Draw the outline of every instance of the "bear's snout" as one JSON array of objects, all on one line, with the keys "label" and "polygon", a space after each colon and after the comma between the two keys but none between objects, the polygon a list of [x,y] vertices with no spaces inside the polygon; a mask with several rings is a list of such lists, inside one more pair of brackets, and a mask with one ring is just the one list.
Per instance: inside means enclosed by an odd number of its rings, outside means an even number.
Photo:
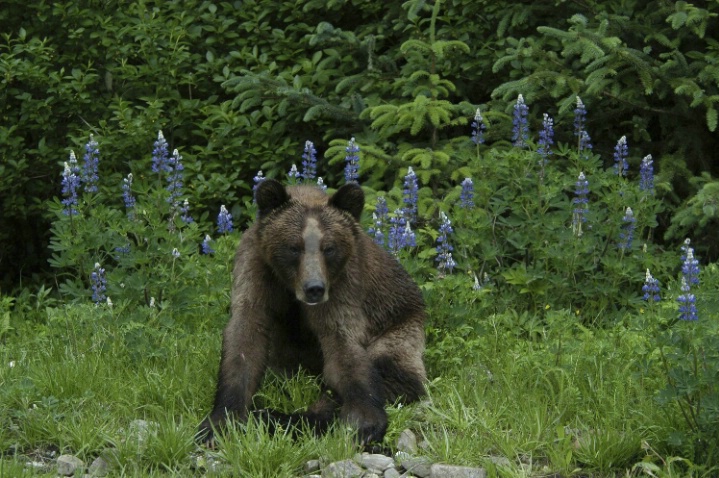
[{"label": "bear's snout", "polygon": [[326,289],[325,284],[323,281],[315,279],[306,281],[303,285],[304,300],[308,305],[312,305],[317,304],[326,300],[325,295]]}]

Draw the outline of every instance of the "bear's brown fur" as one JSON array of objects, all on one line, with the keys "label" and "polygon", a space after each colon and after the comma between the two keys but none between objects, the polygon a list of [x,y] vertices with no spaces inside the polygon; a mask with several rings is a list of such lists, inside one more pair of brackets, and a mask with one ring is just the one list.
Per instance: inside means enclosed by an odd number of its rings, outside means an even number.
[{"label": "bear's brown fur", "polygon": [[221,361],[213,411],[200,427],[199,436],[206,440],[212,440],[213,429],[223,426],[228,417],[244,422],[252,409],[253,398],[268,366],[281,372],[294,372],[300,367],[322,376],[328,391],[299,418],[317,429],[322,429],[338,414],[341,419],[354,426],[362,443],[381,441],[388,427],[384,403],[400,400],[407,402],[415,401],[424,393],[425,369],[423,365],[425,306],[419,289],[396,259],[374,243],[363,231],[358,221],[364,206],[364,195],[358,184],[348,183],[330,197],[317,187],[297,186],[286,188],[276,181],[267,178],[257,188],[258,219],[244,234],[236,254],[230,320],[224,331]]}]

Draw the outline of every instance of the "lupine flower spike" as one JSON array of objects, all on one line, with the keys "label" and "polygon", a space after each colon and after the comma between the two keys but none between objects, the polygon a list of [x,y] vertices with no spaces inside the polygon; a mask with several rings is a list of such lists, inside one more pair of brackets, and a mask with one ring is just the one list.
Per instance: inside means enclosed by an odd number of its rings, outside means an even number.
[{"label": "lupine flower spike", "polygon": [[84,161],[82,175],[82,180],[84,184],[84,191],[91,193],[99,191],[97,185],[99,179],[98,175],[99,153],[98,143],[94,140],[93,135],[90,135],[89,141],[85,146],[85,153],[83,157]]},{"label": "lupine flower spike", "polygon": [[122,189],[123,193],[123,199],[127,215],[131,220],[134,216],[134,208],[136,204],[136,200],[132,192],[133,176],[131,172],[127,177],[123,179]]},{"label": "lupine flower spike", "polygon": [[180,204],[179,199],[183,193],[183,173],[184,167],[182,164],[182,157],[176,148],[167,163],[167,172],[171,173],[167,177],[168,184],[166,189],[170,194],[167,200],[173,210],[176,210]]},{"label": "lupine flower spike", "polygon": [[523,95],[519,94],[514,108],[513,121],[512,142],[515,147],[524,148],[527,144],[529,138],[528,125],[528,108],[524,101]]},{"label": "lupine flower spike", "polygon": [[322,190],[325,191],[327,190],[327,185],[325,185],[323,180],[322,177],[318,177],[317,180],[317,187]]},{"label": "lupine flower spike", "polygon": [[472,135],[471,139],[475,145],[483,144],[485,142],[484,135],[486,129],[481,112],[479,108],[477,108],[474,118],[474,120],[471,125],[472,129]]},{"label": "lupine flower spike", "polygon": [[438,254],[436,260],[438,263],[438,270],[442,276],[453,271],[454,267],[456,267],[456,263],[452,257],[452,252],[453,248],[449,242],[449,237],[453,232],[450,221],[444,212],[440,212],[440,220],[439,235],[437,239],[437,245],[436,249]]},{"label": "lupine flower spike", "polygon": [[216,251],[211,247],[212,238],[209,236],[211,235],[206,235],[201,245],[202,251],[202,253],[207,255],[212,254]]},{"label": "lupine flower spike", "polygon": [[71,150],[69,161],[64,163],[64,167],[62,183],[62,193],[65,198],[61,203],[66,207],[62,210],[65,215],[73,216],[79,214],[76,208],[78,204],[78,198],[77,194],[80,187],[80,172],[74,152]]},{"label": "lupine flower spike", "polygon": [[614,158],[615,163],[614,168],[616,174],[620,176],[626,176],[629,166],[627,161],[628,153],[628,148],[626,136],[622,136],[617,143],[615,147]]},{"label": "lupine flower spike", "polygon": [[259,185],[262,182],[266,179],[264,176],[262,170],[258,171],[256,176],[253,179],[254,183],[253,188],[253,199],[254,201],[254,196]]},{"label": "lupine flower spike", "polygon": [[410,225],[406,218],[406,212],[402,209],[396,209],[389,220],[390,224],[388,242],[389,249],[394,255],[398,255],[401,250],[407,247],[412,247],[416,246],[415,234],[411,229]]},{"label": "lupine flower spike", "polygon": [[578,139],[578,151],[583,159],[587,159],[590,154],[582,154],[580,153],[592,151],[591,139],[586,129],[586,109],[580,97],[577,96],[576,107],[574,111],[574,134]]},{"label": "lupine flower spike", "polygon": [[540,177],[544,177],[545,166],[548,162],[549,156],[553,154],[551,148],[554,143],[553,137],[554,139],[553,119],[548,114],[544,113],[543,118],[542,127],[539,133],[538,147],[537,151],[541,157],[540,164]]},{"label": "lupine flower spike", "polygon": [[640,167],[640,178],[639,187],[641,191],[646,191],[650,193],[650,194],[654,194],[654,175],[652,155],[650,154],[643,158]]},{"label": "lupine flower spike", "polygon": [[474,188],[473,183],[471,178],[466,178],[461,182],[460,203],[460,207],[464,209],[472,209],[474,206]]},{"label": "lupine flower spike", "polygon": [[632,244],[633,240],[633,236],[636,225],[636,220],[633,213],[632,209],[628,206],[625,211],[625,214],[622,219],[623,223],[622,230],[619,235],[619,239],[620,239],[618,247],[623,250],[631,249]]},{"label": "lupine flower spike", "polygon": [[647,269],[645,278],[645,282],[642,291],[644,292],[643,299],[648,302],[660,302],[660,289],[658,280],[654,278],[651,274],[649,269]]},{"label": "lupine flower spike", "polygon": [[375,210],[373,214],[373,225],[369,228],[368,233],[374,238],[374,242],[380,246],[384,246],[384,234],[383,229],[387,219],[388,213],[388,207],[385,198],[382,196],[378,196],[376,202]]},{"label": "lupine flower spike", "polygon": [[681,289],[682,293],[677,299],[679,303],[680,319],[690,321],[698,320],[698,315],[696,305],[696,297],[691,292],[692,285],[699,285],[699,262],[694,256],[694,252],[692,247],[690,247],[690,239],[687,238],[681,248],[683,252],[682,258],[683,262],[682,266]]},{"label": "lupine flower spike", "polygon": [[161,130],[160,132],[159,130],[157,139],[154,144],[152,156],[152,171],[160,174],[171,171],[168,163],[169,153],[168,145]]},{"label": "lupine flower spike", "polygon": [[418,183],[416,174],[410,166],[404,180],[403,197],[403,201],[405,205],[404,211],[409,222],[411,223],[415,221],[417,216],[418,190]]},{"label": "lupine flower spike", "polygon": [[350,139],[346,148],[345,167],[344,175],[346,184],[347,183],[353,182],[358,183],[359,179],[359,156],[360,148],[356,143],[354,137]]},{"label": "lupine flower spike", "polygon": [[229,233],[233,231],[233,226],[232,217],[224,205],[222,205],[217,219],[218,231],[219,234]]},{"label": "lupine flower spike", "polygon": [[297,168],[296,164],[292,164],[290,171],[289,170],[288,175],[289,183],[292,184],[297,184],[299,181],[301,175]]},{"label": "lupine flower spike", "polygon": [[581,171],[575,184],[575,196],[572,201],[574,207],[572,221],[572,229],[575,236],[581,237],[583,233],[583,223],[587,220],[586,215],[588,208],[589,183],[582,171]]},{"label": "lupine flower spike", "polygon": [[305,146],[304,153],[302,156],[303,159],[302,164],[303,169],[302,172],[302,179],[306,182],[312,179],[316,179],[316,151],[312,142],[310,141],[306,141]]},{"label": "lupine flower spike", "polygon": [[99,263],[96,263],[93,271],[90,276],[92,292],[92,299],[95,304],[98,305],[103,302],[105,302],[107,298],[105,294],[106,288],[106,284],[105,269],[101,267]]}]

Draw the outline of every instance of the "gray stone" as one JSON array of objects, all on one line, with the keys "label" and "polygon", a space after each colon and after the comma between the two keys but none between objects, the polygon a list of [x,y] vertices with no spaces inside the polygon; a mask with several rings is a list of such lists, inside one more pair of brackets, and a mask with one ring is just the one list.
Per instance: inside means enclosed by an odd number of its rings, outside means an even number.
[{"label": "gray stone", "polygon": [[509,467],[511,466],[511,462],[507,457],[501,456],[489,456],[488,458],[490,462],[497,466],[504,467]]},{"label": "gray stone", "polygon": [[92,463],[89,467],[88,474],[92,477],[103,477],[107,476],[108,472],[108,464],[103,457],[97,457]]},{"label": "gray stone", "polygon": [[321,478],[359,478],[362,476],[363,472],[362,468],[352,460],[348,459],[330,464],[322,470]]},{"label": "gray stone", "polygon": [[385,470],[383,478],[400,478],[400,473],[394,468],[390,468],[386,470]]},{"label": "gray stone", "polygon": [[79,475],[83,473],[85,465],[83,461],[76,457],[72,455],[61,455],[57,460],[57,474],[64,476],[72,476],[76,474]]},{"label": "gray stone", "polygon": [[354,458],[357,463],[369,471],[375,473],[382,473],[387,469],[394,466],[394,460],[390,457],[381,454],[359,453]]},{"label": "gray stone", "polygon": [[310,460],[305,463],[305,464],[303,468],[304,473],[307,474],[311,474],[315,472],[320,470],[320,461],[318,460]]},{"label": "gray stone", "polygon": [[381,476],[377,474],[372,472],[365,472],[362,476],[362,478],[383,478]]},{"label": "gray stone", "polygon": [[431,469],[432,463],[427,457],[411,457],[406,459],[401,462],[401,466],[408,472],[421,478],[426,478],[430,477],[431,473]]},{"label": "gray stone", "polygon": [[409,429],[404,429],[401,433],[397,441],[397,450],[413,455],[418,452],[417,439],[416,435]]},{"label": "gray stone", "polygon": [[481,468],[476,468],[460,466],[456,466],[441,464],[432,464],[430,471],[430,478],[486,478],[487,475],[485,470]]}]

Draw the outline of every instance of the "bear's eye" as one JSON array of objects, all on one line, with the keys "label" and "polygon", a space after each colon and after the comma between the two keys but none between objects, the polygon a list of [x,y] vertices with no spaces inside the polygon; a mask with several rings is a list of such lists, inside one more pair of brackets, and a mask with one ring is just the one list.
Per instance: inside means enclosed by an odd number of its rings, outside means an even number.
[{"label": "bear's eye", "polygon": [[334,245],[327,245],[326,247],[325,245],[323,252],[326,257],[331,258],[329,257],[334,257],[336,254],[336,249]]},{"label": "bear's eye", "polygon": [[297,257],[300,256],[301,252],[301,248],[296,245],[292,245],[288,247],[287,251],[289,256],[293,257]]}]

